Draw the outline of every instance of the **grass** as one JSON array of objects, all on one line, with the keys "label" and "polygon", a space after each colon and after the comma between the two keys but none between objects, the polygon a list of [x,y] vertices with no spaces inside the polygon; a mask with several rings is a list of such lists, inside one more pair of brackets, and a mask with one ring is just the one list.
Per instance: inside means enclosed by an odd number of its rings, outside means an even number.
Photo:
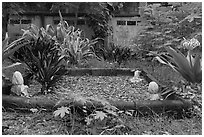
[{"label": "grass", "polygon": [[[68,134],[79,135],[77,134],[90,135],[96,134],[109,135],[161,135],[165,134],[174,135],[202,135],[202,118],[196,115],[189,118],[185,117],[179,119],[173,116],[167,116],[166,114],[160,115],[156,115],[145,117],[129,116],[128,113],[122,113],[116,120],[112,117],[108,117],[108,119],[102,122],[97,121],[92,125],[86,125],[83,120],[81,122],[82,117],[75,117],[75,121],[74,119],[67,116],[64,118],[54,117],[53,113],[49,113],[41,111],[33,113],[6,112],[3,112],[2,120],[3,120],[2,124],[10,127],[4,131],[3,134],[16,135],[44,135],[48,134],[52,135],[55,134],[59,135]],[[112,68],[119,67],[137,68],[139,67],[144,68],[162,83],[167,84],[171,83],[171,80],[175,84],[183,78],[166,66],[162,66],[158,64],[150,62],[132,60],[120,66],[119,66],[105,62],[92,62],[87,66],[88,68],[91,63],[92,67],[110,67]],[[4,71],[11,77],[14,70],[18,70],[22,73],[24,69],[18,67],[13,70]]]},{"label": "grass", "polygon": [[[198,120],[197,118],[189,119],[185,118],[183,119],[179,119],[169,118],[165,116],[153,116],[155,117],[141,118],[128,118],[128,121],[125,121],[129,124],[136,129],[132,132],[134,133],[138,132],[138,134],[142,134],[159,135],[163,134],[178,135],[191,135],[200,134],[202,131],[201,126],[202,124],[196,121]],[[131,122],[127,122],[131,120],[129,119],[132,119]]]},{"label": "grass", "polygon": [[[19,113],[3,112],[3,118],[4,124],[9,125],[10,128],[2,134],[17,135],[62,135],[66,134],[71,135],[81,135],[79,134],[87,135],[100,135],[98,134],[105,135],[162,135],[166,134],[171,135],[202,135],[202,126],[201,119],[197,117],[190,118],[177,119],[173,117],[168,117],[164,115],[162,116],[158,116],[154,115],[150,117],[134,117],[123,114],[120,117],[120,123],[108,122],[99,122],[94,125],[90,126],[85,125],[84,123],[77,120],[76,119],[74,123],[70,118],[64,118],[62,119],[58,117],[53,117],[53,114],[44,112],[31,114]],[[106,121],[111,121],[110,119]]]}]

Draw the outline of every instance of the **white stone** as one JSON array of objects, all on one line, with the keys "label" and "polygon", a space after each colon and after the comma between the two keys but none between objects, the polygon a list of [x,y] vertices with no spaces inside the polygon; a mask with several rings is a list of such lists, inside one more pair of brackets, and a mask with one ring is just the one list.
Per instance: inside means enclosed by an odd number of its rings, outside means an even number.
[{"label": "white stone", "polygon": [[153,94],[158,93],[159,87],[157,83],[153,81],[151,83],[150,81],[148,88],[148,92]]},{"label": "white stone", "polygon": [[142,81],[142,80],[139,76],[141,72],[142,71],[136,70],[134,73],[134,77],[130,78],[130,82],[135,83]]},{"label": "white stone", "polygon": [[15,71],[13,75],[12,82],[12,84],[16,85],[20,85],[24,84],[23,76],[22,75],[19,71]]},{"label": "white stone", "polygon": [[24,82],[22,74],[18,71],[14,72],[12,80],[12,84],[13,84],[12,88],[12,92],[16,93],[17,95],[22,96],[22,95],[28,97],[29,97],[29,95],[27,91],[28,90],[28,86],[23,84],[25,83]]}]

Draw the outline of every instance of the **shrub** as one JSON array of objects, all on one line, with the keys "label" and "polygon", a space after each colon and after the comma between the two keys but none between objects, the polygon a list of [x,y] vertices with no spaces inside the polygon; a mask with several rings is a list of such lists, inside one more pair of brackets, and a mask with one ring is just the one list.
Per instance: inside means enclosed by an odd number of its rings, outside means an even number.
[{"label": "shrub", "polygon": [[37,81],[42,85],[41,91],[42,93],[46,93],[50,87],[54,86],[57,81],[61,78],[64,73],[65,75],[66,69],[65,71],[65,66],[61,64],[61,62],[64,58],[65,57],[61,55],[60,56],[58,47],[53,40],[48,41],[43,39],[38,38],[37,41],[33,40],[31,40],[30,45],[21,49],[24,52],[21,52],[22,54],[21,62],[24,62],[28,67],[31,73],[35,76]]},{"label": "shrub", "polygon": [[192,38],[192,34],[199,33],[201,32],[202,28],[202,10],[201,3],[191,2],[193,3],[182,3],[174,2],[176,3],[171,3],[179,8],[177,10],[173,10],[169,7],[165,7],[165,11],[163,11],[164,7],[158,5],[149,5],[146,7],[144,7],[144,11],[145,11],[143,16],[148,22],[147,27],[148,28],[143,30],[135,40],[134,43],[136,43],[140,48],[144,50],[162,52],[167,51],[163,48],[169,46],[170,46],[174,48],[178,48],[177,47],[183,39],[183,37],[188,38]]},{"label": "shrub", "polygon": [[109,46],[105,47],[103,45],[103,47],[99,45],[94,47],[94,50],[97,56],[107,61],[114,62],[115,64],[115,62],[119,64],[119,65],[123,62],[125,62],[133,57],[134,54],[132,50],[130,50],[132,49],[128,47],[124,47],[117,45],[113,44],[115,43],[110,43]]},{"label": "shrub", "polygon": [[200,45],[200,44],[196,39],[192,39],[188,41],[186,40],[182,43],[182,47],[186,48],[188,49],[187,53],[187,57],[178,50],[176,50],[170,47],[167,47],[165,48],[170,55],[171,56],[165,56],[168,60],[160,56],[156,58],[162,63],[168,65],[172,68],[177,72],[181,74],[183,78],[185,78],[188,82],[195,83],[201,83],[202,79],[202,75],[201,58],[201,52],[194,52],[194,49],[198,48]]},{"label": "shrub", "polygon": [[64,38],[63,42],[60,46],[62,56],[63,55],[64,55],[67,62],[67,64],[76,65],[82,65],[83,60],[84,61],[88,61],[86,60],[93,57],[96,57],[94,52],[91,49],[93,44],[97,43],[97,40],[90,40],[86,38],[87,39],[82,39],[81,36],[81,31],[79,30],[74,31],[74,27],[73,30],[69,35],[67,33],[66,36]]},{"label": "shrub", "polygon": [[[15,52],[16,51],[20,48],[26,46],[28,43],[28,41],[23,38],[25,37],[22,37],[10,43],[9,44],[9,39],[8,34],[7,32],[5,38],[2,42],[2,61],[3,61],[7,59],[12,56]],[[5,94],[9,95],[11,90],[10,90],[12,85],[11,81],[6,74],[5,75],[3,71],[2,78],[2,93]],[[1,68],[4,70],[8,70],[6,69],[13,68],[15,66],[22,64],[18,62],[15,63]]]},{"label": "shrub", "polygon": [[64,58],[67,63],[67,64],[76,65],[81,65],[81,63],[91,57],[96,57],[94,52],[91,49],[93,44],[97,43],[97,39],[91,40],[87,39],[82,39],[81,32],[82,34],[82,31],[78,29],[77,29],[73,26],[69,26],[67,22],[63,20],[63,18],[60,12],[59,11],[60,18],[60,22],[57,26],[56,31],[50,24],[45,27],[47,28],[42,28],[44,27],[39,28],[33,24],[31,24],[30,28],[27,30],[23,30],[24,32],[23,36],[29,36],[27,37],[35,40],[39,39],[50,40],[54,40],[55,42],[55,44],[59,45],[59,52],[60,54],[65,56]]}]

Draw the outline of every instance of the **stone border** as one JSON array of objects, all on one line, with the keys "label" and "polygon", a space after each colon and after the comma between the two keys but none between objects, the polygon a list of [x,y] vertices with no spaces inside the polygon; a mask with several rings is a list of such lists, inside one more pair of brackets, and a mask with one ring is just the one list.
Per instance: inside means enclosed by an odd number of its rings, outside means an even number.
[{"label": "stone border", "polygon": [[85,75],[98,76],[133,76],[134,74],[134,69],[123,68],[119,69],[118,68],[114,69],[110,68],[78,68],[74,69],[67,69],[67,71],[66,75],[71,76],[81,76]]}]

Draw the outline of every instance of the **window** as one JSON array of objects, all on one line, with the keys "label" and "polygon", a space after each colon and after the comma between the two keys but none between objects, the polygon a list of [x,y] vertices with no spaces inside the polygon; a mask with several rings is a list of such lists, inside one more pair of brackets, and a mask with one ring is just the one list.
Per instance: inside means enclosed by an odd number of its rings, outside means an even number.
[{"label": "window", "polygon": [[127,25],[136,25],[136,21],[127,21]]},{"label": "window", "polygon": [[20,20],[18,20],[10,19],[10,24],[20,24]]},{"label": "window", "polygon": [[21,24],[31,24],[31,20],[29,19],[22,19],[21,22]]},{"label": "window", "polygon": [[60,23],[60,20],[54,20],[54,23],[55,25]]},{"label": "window", "polygon": [[122,20],[118,21],[117,20],[117,25],[126,25],[126,21],[120,21]]},{"label": "window", "polygon": [[85,20],[81,19],[77,20],[77,25],[85,25]]}]

